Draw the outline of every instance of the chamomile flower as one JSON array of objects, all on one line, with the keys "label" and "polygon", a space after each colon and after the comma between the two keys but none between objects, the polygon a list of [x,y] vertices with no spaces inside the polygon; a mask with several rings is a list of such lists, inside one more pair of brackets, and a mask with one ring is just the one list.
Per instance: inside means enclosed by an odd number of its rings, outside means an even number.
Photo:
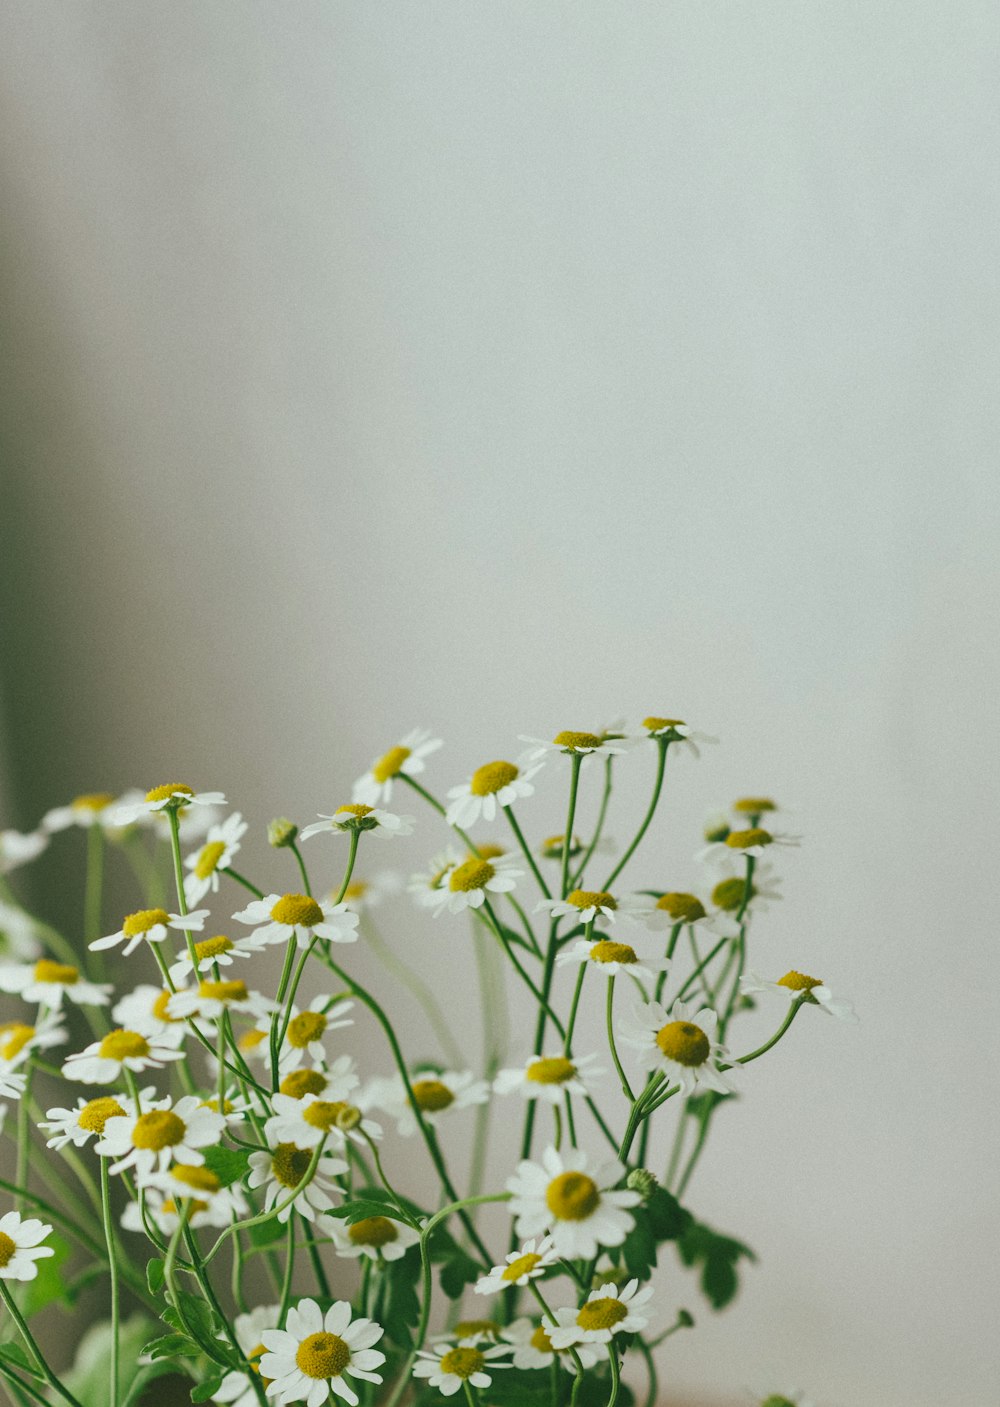
[{"label": "chamomile flower", "polygon": [[216,1020],[228,1010],[261,1018],[269,1015],[274,1009],[274,1003],[259,992],[248,989],[246,983],[239,979],[222,980],[201,979],[196,987],[179,990],[168,999],[167,1006],[168,1013],[174,1017]]},{"label": "chamomile flower", "polygon": [[321,1407],[333,1396],[342,1397],[349,1407],[357,1407],[359,1396],[345,1379],[351,1377],[377,1384],[382,1383],[382,1375],[376,1371],[385,1361],[385,1354],[372,1347],[385,1333],[381,1326],[367,1318],[352,1319],[352,1307],[347,1301],[337,1301],[323,1314],[315,1300],[304,1299],[288,1312],[285,1330],[263,1330],[262,1340],[267,1350],[259,1360],[262,1378],[270,1379],[266,1393],[280,1403],[303,1402],[309,1407]]},{"label": "chamomile flower", "polygon": [[436,917],[446,910],[457,914],[467,908],[474,909],[481,907],[492,893],[508,893],[515,889],[517,880],[523,875],[512,856],[500,855],[492,858],[471,857],[451,868],[439,887],[431,891],[428,903]]},{"label": "chamomile flower", "polygon": [[719,863],[727,866],[740,859],[759,858],[770,852],[773,847],[799,847],[802,837],[772,832],[760,826],[754,826],[746,829],[730,831],[724,840],[712,842],[697,854],[696,859],[702,862]]},{"label": "chamomile flower", "polygon": [[642,726],[649,737],[666,740],[677,747],[682,747],[687,750],[696,758],[700,757],[700,745],[719,743],[719,738],[694,730],[683,720],[652,716],[644,719]]},{"label": "chamomile flower", "polygon": [[87,1046],[83,1051],[69,1055],[61,1068],[65,1079],[90,1084],[114,1084],[127,1070],[136,1073],[149,1068],[158,1069],[170,1062],[183,1059],[183,1052],[177,1047],[184,1032],[170,1033],[171,1043],[167,1044],[163,1038],[157,1041],[127,1029],[117,1029]]},{"label": "chamomile flower", "polygon": [[739,798],[732,803],[732,811],[742,817],[746,817],[750,819],[751,824],[755,824],[764,814],[771,814],[780,810],[787,811],[788,807],[781,807],[769,796],[747,796]]},{"label": "chamomile flower", "polygon": [[48,836],[42,831],[25,833],[10,829],[0,831],[0,874],[7,873],[34,860],[45,850],[48,844]]},{"label": "chamomile flower", "polygon": [[[225,934],[217,934],[193,943],[198,973],[210,973],[217,967],[227,967],[232,965],[235,959],[249,957],[263,946],[259,939],[253,934],[234,939]],[[171,980],[176,984],[184,983],[195,969],[189,952],[186,947],[169,969]]]},{"label": "chamomile flower", "polygon": [[546,1235],[538,1238],[532,1238],[523,1243],[520,1249],[510,1252],[503,1265],[494,1265],[488,1274],[477,1281],[474,1288],[477,1294],[490,1295],[516,1286],[524,1288],[531,1280],[543,1275],[546,1269],[559,1259],[552,1237]]},{"label": "chamomile flower", "polygon": [[836,998],[833,993],[822,981],[793,970],[787,973],[775,982],[763,979],[752,969],[741,977],[741,989],[746,994],[772,992],[790,1001],[804,996],[805,1003],[818,1005],[829,1014],[850,1023],[856,1023],[858,1019],[852,1004],[848,1000]]},{"label": "chamomile flower", "polygon": [[279,1323],[281,1311],[280,1305],[258,1306],[248,1313],[237,1315],[232,1323],[238,1346],[245,1356],[247,1364],[246,1371],[233,1370],[227,1374],[213,1394],[213,1400],[228,1407],[257,1407],[259,1401],[253,1382],[253,1378],[259,1378],[259,1360],[265,1349],[261,1339],[262,1331],[276,1329]]},{"label": "chamomile flower", "polygon": [[205,1160],[201,1148],[217,1144],[225,1126],[225,1117],[205,1107],[197,1095],[185,1095],[174,1105],[168,1096],[149,1104],[142,1102],[143,1112],[110,1117],[105,1124],[101,1140],[94,1147],[99,1155],[115,1159],[109,1170],[116,1174],[133,1166],[140,1182],[156,1171],[165,1171],[172,1162],[201,1165]]},{"label": "chamomile flower", "polygon": [[625,736],[616,726],[599,732],[565,730],[558,732],[552,740],[520,735],[521,740],[533,744],[543,752],[548,751],[586,757],[598,752],[604,755],[617,755],[627,753],[635,744],[636,739]]},{"label": "chamomile flower", "polygon": [[281,895],[273,893],[252,902],[246,908],[233,916],[237,921],[253,926],[253,936],[262,944],[285,943],[294,935],[299,948],[307,948],[313,935],[331,942],[346,943],[357,941],[358,915],[350,911],[345,904],[335,905],[327,900],[317,900],[309,896],[291,893]]},{"label": "chamomile flower", "polygon": [[[55,1107],[47,1111],[46,1119],[37,1126],[45,1133],[51,1135],[47,1140],[47,1146],[58,1150],[71,1143],[76,1147],[82,1147],[92,1138],[102,1135],[108,1119],[115,1117],[127,1117],[130,1110],[134,1113],[136,1108],[135,1100],[121,1093],[88,1099],[80,1095],[76,1108]],[[140,1104],[148,1104],[155,1096],[155,1088],[149,1087],[141,1091]]]},{"label": "chamomile flower", "polygon": [[501,760],[483,764],[472,773],[465,783],[449,789],[446,819],[449,824],[468,829],[481,818],[492,823],[499,809],[511,806],[516,800],[533,795],[535,789],[530,780],[544,765],[537,748],[520,755],[515,763]]},{"label": "chamomile flower", "polygon": [[591,963],[597,972],[608,977],[617,976],[623,973],[631,976],[651,978],[657,973],[669,971],[670,964],[667,960],[651,954],[646,945],[625,943],[605,938],[594,942],[582,937],[561,950],[556,959],[557,966],[573,963]]},{"label": "chamomile flower", "polygon": [[410,1247],[420,1242],[420,1232],[402,1221],[382,1215],[367,1217],[347,1225],[338,1218],[331,1218],[327,1231],[339,1256],[347,1258],[363,1257],[380,1262],[391,1262],[402,1258]]},{"label": "chamomile flower", "polygon": [[[563,1367],[574,1374],[577,1370],[574,1361],[568,1350],[557,1350],[553,1345],[548,1333],[542,1324],[527,1318],[521,1318],[512,1322],[502,1330],[503,1339],[513,1347],[513,1366],[518,1369],[532,1370],[549,1368],[554,1359]],[[581,1344],[576,1350],[576,1354],[584,1370],[593,1367],[604,1357],[603,1353],[592,1347]]]},{"label": "chamomile flower", "polygon": [[339,807],[330,815],[319,813],[320,819],[300,830],[300,839],[304,841],[320,833],[366,833],[385,840],[412,834],[416,818],[409,815],[398,815],[360,803],[350,803]]},{"label": "chamomile flower", "polygon": [[426,769],[426,759],[443,745],[442,739],[432,737],[427,730],[414,730],[372,763],[371,768],[356,781],[352,790],[352,800],[376,807],[391,800],[394,779],[399,776],[417,776]]},{"label": "chamomile flower", "polygon": [[345,1139],[353,1134],[355,1141],[360,1141],[357,1136],[359,1130],[375,1141],[381,1136],[381,1126],[365,1117],[360,1109],[343,1098],[323,1098],[308,1092],[299,1098],[279,1093],[272,1096],[273,1115],[265,1124],[265,1134],[270,1143],[291,1143],[300,1148],[312,1149],[327,1138],[333,1138],[335,1143],[342,1147]]},{"label": "chamomile flower", "polygon": [[517,1091],[527,1100],[540,1099],[555,1106],[560,1106],[566,1093],[584,1097],[592,1093],[594,1084],[606,1073],[602,1068],[592,1068],[597,1055],[575,1055],[571,1058],[559,1053],[531,1057],[523,1067],[508,1068],[499,1070],[492,1087],[499,1095]]},{"label": "chamomile flower", "polygon": [[[346,1014],[354,1008],[351,1001],[335,1001],[328,995],[321,994],[314,997],[306,1011],[293,1005],[279,1054],[279,1066],[282,1074],[297,1068],[307,1057],[317,1064],[328,1064],[329,1058],[324,1042],[332,1031],[353,1025],[353,1019]],[[341,1057],[335,1064],[335,1068],[345,1068],[343,1061],[350,1063],[349,1057]],[[330,1068],[330,1077],[334,1079],[334,1069]],[[356,1079],[348,1089],[357,1084]]]},{"label": "chamomile flower", "polygon": [[209,891],[218,892],[220,885],[219,874],[226,871],[240,848],[240,840],[248,828],[240,813],[234,812],[221,824],[210,827],[204,844],[199,851],[188,856],[184,862],[188,872],[183,881],[186,902],[190,905],[196,905]]},{"label": "chamomile flower", "polygon": [[179,1024],[183,1026],[183,1018],[169,1014],[168,1003],[174,994],[170,989],[141,983],[112,1007],[112,1015],[119,1025],[148,1037],[163,1037]]},{"label": "chamomile flower", "polygon": [[18,994],[28,1001],[59,1011],[64,997],[77,1004],[98,1006],[107,1005],[112,989],[111,984],[97,984],[81,979],[80,970],[74,966],[43,958],[32,964],[0,964],[0,990]]},{"label": "chamomile flower", "polygon": [[7,1280],[28,1281],[36,1278],[38,1271],[37,1260],[56,1254],[54,1248],[40,1244],[52,1232],[52,1226],[34,1218],[23,1219],[17,1211],[9,1211],[0,1218],[0,1278]]},{"label": "chamomile flower", "polygon": [[21,961],[35,960],[41,952],[35,920],[17,906],[0,901],[0,949]]},{"label": "chamomile flower", "polygon": [[161,943],[167,938],[169,929],[181,931],[202,931],[209,909],[198,909],[186,915],[171,914],[160,907],[133,912],[125,917],[120,930],[91,942],[88,946],[90,950],[103,950],[124,944],[123,956],[128,956],[145,941],[155,945]]},{"label": "chamomile flower", "polygon": [[482,1318],[458,1321],[446,1332],[432,1337],[431,1341],[432,1345],[443,1344],[457,1344],[461,1346],[479,1346],[483,1344],[494,1344],[500,1341],[502,1325],[495,1320]]},{"label": "chamomile flower", "polygon": [[488,1388],[492,1382],[491,1371],[510,1367],[511,1363],[495,1361],[510,1354],[510,1347],[505,1344],[482,1348],[467,1346],[449,1347],[446,1342],[421,1351],[413,1368],[413,1376],[427,1380],[430,1386],[438,1389],[443,1396],[450,1397],[463,1390],[465,1384],[477,1389]]},{"label": "chamomile flower", "polygon": [[446,891],[448,875],[463,861],[463,856],[453,847],[449,846],[431,859],[426,870],[412,875],[407,884],[407,889],[421,907],[434,907],[439,901],[439,891]]},{"label": "chamomile flower", "polygon": [[149,1174],[142,1186],[155,1188],[178,1205],[186,1199],[193,1199],[199,1204],[199,1210],[210,1211],[217,1220],[211,1224],[227,1225],[235,1218],[246,1215],[248,1209],[246,1199],[239,1183],[224,1187],[219,1176],[202,1164],[194,1165],[176,1161],[167,1170]]},{"label": "chamomile flower", "polygon": [[322,1151],[313,1178],[302,1186],[315,1152],[315,1148],[300,1148],[291,1143],[279,1143],[272,1150],[250,1153],[248,1186],[252,1189],[263,1187],[265,1191],[265,1210],[269,1211],[277,1205],[286,1203],[277,1214],[278,1223],[286,1224],[293,1209],[308,1221],[334,1206],[333,1195],[342,1196],[342,1190],[332,1179],[348,1171],[348,1163],[327,1150]]},{"label": "chamomile flower", "polygon": [[[484,1080],[477,1080],[471,1072],[435,1071],[428,1070],[414,1075],[410,1082],[414,1100],[422,1115],[424,1122],[433,1126],[445,1115],[449,1115],[461,1109],[488,1102],[490,1085]],[[409,1137],[417,1131],[418,1123],[401,1079],[396,1075],[376,1086],[378,1106],[396,1120],[398,1134]]]},{"label": "chamomile flower", "polygon": [[[296,1101],[303,1099],[307,1095],[314,1095],[318,1098],[334,1099],[337,1091],[337,1076],[331,1077],[331,1072],[322,1067],[297,1066],[281,1077],[278,1092]],[[350,1059],[350,1057],[340,1057],[340,1059]]]},{"label": "chamomile flower", "polygon": [[[222,1200],[207,1200],[200,1194],[189,1193],[186,1197],[182,1191],[177,1196],[169,1195],[160,1188],[142,1184],[138,1190],[145,1207],[146,1218],[156,1226],[164,1237],[170,1237],[178,1228],[182,1211],[187,1203],[186,1222],[194,1231],[205,1227],[221,1228],[232,1224],[233,1214]],[[141,1205],[137,1200],[127,1203],[120,1218],[120,1225],[127,1230],[147,1235]]]},{"label": "chamomile flower", "polygon": [[[767,861],[759,861],[755,867],[750,887],[749,910],[753,912],[767,912],[772,903],[782,900],[780,884],[773,867]],[[732,874],[719,880],[713,887],[711,893],[711,902],[726,915],[734,917],[741,911],[746,891],[745,875]]]},{"label": "chamomile flower", "polygon": [[676,1000],[669,1011],[658,1002],[635,1003],[631,1020],[623,1022],[621,1040],[637,1051],[637,1062],[642,1069],[663,1072],[688,1095],[700,1089],[709,1089],[722,1093],[732,1092],[734,1087],[729,1078],[717,1067],[734,1063],[728,1052],[714,1037],[719,1018],[714,1011]]},{"label": "chamomile flower", "polygon": [[178,810],[194,805],[201,807],[218,807],[226,804],[224,795],[219,792],[195,792],[188,784],[173,782],[154,787],[148,791],[143,799],[117,806],[109,818],[115,827],[125,827],[168,808]]},{"label": "chamomile flower", "polygon": [[576,922],[585,923],[612,924],[620,916],[633,919],[645,914],[647,906],[630,898],[620,899],[605,891],[574,889],[567,894],[565,899],[542,899],[535,905],[535,912],[548,912],[553,919],[570,915]]},{"label": "chamomile flower", "polygon": [[41,829],[48,834],[53,834],[75,826],[87,829],[93,826],[107,824],[109,809],[121,803],[121,799],[109,792],[95,792],[80,795],[67,805],[51,809],[42,818]]},{"label": "chamomile flower", "polygon": [[678,924],[706,929],[719,936],[732,937],[740,930],[731,915],[720,909],[710,913],[701,898],[692,893],[681,891],[668,891],[657,898],[645,916],[645,924],[651,931],[665,931]]},{"label": "chamomile flower", "polygon": [[67,1040],[66,1031],[59,1013],[42,1011],[33,1025],[18,1021],[11,1021],[0,1024],[0,1071],[7,1073],[15,1069],[26,1060],[32,1052],[62,1044]]},{"label": "chamomile flower", "polygon": [[632,1279],[620,1290],[611,1285],[606,1285],[592,1291],[584,1305],[579,1308],[563,1307],[556,1311],[556,1323],[543,1317],[543,1324],[555,1349],[565,1349],[578,1344],[608,1345],[616,1334],[641,1332],[650,1322],[643,1308],[653,1295],[653,1289],[650,1285],[639,1291],[638,1279]]},{"label": "chamomile flower", "polygon": [[542,1155],[540,1163],[523,1160],[505,1185],[513,1195],[509,1208],[516,1217],[515,1230],[519,1236],[534,1236],[548,1230],[559,1256],[571,1259],[595,1257],[600,1247],[620,1246],[635,1223],[629,1208],[639,1204],[641,1194],[629,1189],[614,1189],[624,1171],[619,1163],[595,1164],[585,1151],[573,1148],[560,1152],[550,1146]]}]

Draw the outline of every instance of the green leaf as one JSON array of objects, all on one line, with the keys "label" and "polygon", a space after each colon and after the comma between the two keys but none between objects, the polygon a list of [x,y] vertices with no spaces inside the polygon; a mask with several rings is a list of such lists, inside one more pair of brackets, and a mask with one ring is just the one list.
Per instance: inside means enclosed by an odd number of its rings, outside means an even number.
[{"label": "green leaf", "polygon": [[684,1209],[673,1195],[663,1187],[656,1187],[645,1203],[645,1209],[649,1217],[652,1233],[657,1243],[679,1239],[692,1224],[693,1219],[690,1213]]},{"label": "green leaf", "polygon": [[210,1400],[218,1390],[227,1375],[223,1370],[212,1375],[200,1383],[191,1388],[190,1395],[192,1402],[198,1403]]},{"label": "green leaf", "polygon": [[362,1199],[357,1199],[338,1207],[327,1209],[325,1215],[345,1220],[350,1224],[372,1217],[379,1216],[403,1222],[405,1219],[398,1208],[391,1202],[370,1200],[367,1196]]},{"label": "green leaf", "polygon": [[[108,1396],[112,1333],[110,1321],[106,1320],[89,1326],[78,1341],[73,1366],[60,1374],[65,1385],[85,1407],[107,1403]],[[136,1314],[122,1321],[119,1330],[121,1381],[123,1391],[130,1386],[137,1371],[135,1365],[142,1351],[143,1345],[155,1328],[154,1323],[142,1314]],[[154,1376],[158,1373],[175,1370],[169,1363],[142,1370]]]},{"label": "green leaf", "polygon": [[482,1273],[480,1265],[459,1247],[455,1247],[453,1253],[442,1263],[440,1273],[440,1284],[442,1290],[448,1298],[454,1300],[459,1298],[467,1285],[480,1278]]},{"label": "green leaf", "polygon": [[738,1264],[742,1258],[755,1263],[756,1256],[752,1249],[734,1238],[723,1235],[704,1224],[693,1221],[677,1242],[679,1255],[686,1266],[699,1266],[700,1272],[699,1280],[702,1291],[714,1309],[721,1310],[733,1300],[739,1288]]},{"label": "green leaf", "polygon": [[622,1246],[622,1253],[629,1275],[642,1280],[647,1279],[657,1262],[657,1248],[650,1215],[646,1207],[640,1206],[633,1209],[634,1224]]},{"label": "green leaf", "polygon": [[147,1262],[146,1269],[146,1276],[147,1284],[150,1294],[157,1298],[163,1291],[165,1262],[161,1259],[154,1257]]},{"label": "green leaf", "polygon": [[52,1256],[37,1261],[38,1273],[34,1279],[28,1281],[21,1310],[26,1320],[53,1302],[69,1303],[70,1299],[61,1267],[70,1255],[70,1247],[58,1232],[54,1231],[47,1236],[45,1244],[53,1248],[54,1252]]},{"label": "green leaf", "polygon": [[230,1186],[243,1178],[249,1167],[249,1151],[244,1149],[234,1149],[221,1146],[204,1149],[205,1166],[220,1179],[222,1186]]},{"label": "green leaf", "polygon": [[412,1344],[412,1331],[420,1318],[420,1301],[416,1289],[420,1276],[421,1267],[418,1248],[413,1246],[398,1260],[386,1264],[384,1271],[386,1291],[382,1321],[387,1337],[400,1346],[408,1349]]},{"label": "green leaf", "polygon": [[40,1377],[36,1364],[27,1351],[20,1343],[14,1342],[0,1344],[0,1360],[10,1363],[14,1366],[27,1372],[35,1377]]},{"label": "green leaf", "polygon": [[268,1220],[250,1228],[248,1235],[251,1243],[255,1247],[266,1247],[283,1238],[286,1233],[286,1228],[279,1221],[276,1216]]},{"label": "green leaf", "polygon": [[155,1359],[165,1357],[198,1357],[201,1353],[200,1347],[195,1341],[185,1334],[180,1332],[174,1332],[159,1337],[150,1341],[143,1346],[141,1352]]}]

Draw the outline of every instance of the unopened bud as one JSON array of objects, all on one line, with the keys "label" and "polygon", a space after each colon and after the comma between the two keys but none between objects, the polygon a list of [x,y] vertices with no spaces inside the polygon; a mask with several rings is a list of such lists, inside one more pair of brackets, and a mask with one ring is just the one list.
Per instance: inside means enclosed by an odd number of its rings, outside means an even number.
[{"label": "unopened bud", "polygon": [[638,1191],[642,1197],[643,1203],[647,1201],[655,1189],[659,1186],[658,1181],[654,1174],[643,1168],[636,1168],[629,1172],[626,1181],[626,1187],[631,1190]]},{"label": "unopened bud", "polygon": [[720,843],[725,841],[732,830],[729,824],[728,817],[725,813],[715,813],[707,818],[704,827],[704,836],[706,843]]},{"label": "unopened bud", "polygon": [[290,847],[297,838],[299,828],[295,823],[286,818],[276,818],[269,823],[267,829],[268,841],[271,846],[277,848]]},{"label": "unopened bud", "polygon": [[334,1121],[337,1129],[343,1132],[348,1132],[356,1127],[361,1121],[363,1112],[355,1106],[347,1105],[337,1113]]}]

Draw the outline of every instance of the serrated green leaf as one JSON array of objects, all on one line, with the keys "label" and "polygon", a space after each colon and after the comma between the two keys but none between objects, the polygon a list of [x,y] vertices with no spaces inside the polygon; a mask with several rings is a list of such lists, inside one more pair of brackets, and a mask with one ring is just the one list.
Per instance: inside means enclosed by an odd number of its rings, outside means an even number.
[{"label": "serrated green leaf", "polygon": [[684,1209],[673,1195],[663,1187],[656,1187],[650,1195],[645,1205],[645,1209],[649,1217],[652,1234],[658,1243],[679,1239],[692,1223],[693,1219],[690,1213]]},{"label": "serrated green leaf", "polygon": [[159,1336],[145,1344],[140,1352],[154,1359],[177,1356],[186,1357],[198,1357],[201,1353],[200,1345],[181,1331]]},{"label": "serrated green leaf", "polygon": [[154,1257],[147,1262],[146,1269],[146,1280],[150,1294],[157,1298],[161,1293],[164,1285],[164,1274],[165,1264],[162,1259]]},{"label": "serrated green leaf", "polygon": [[230,1186],[243,1178],[249,1167],[249,1152],[244,1149],[233,1149],[222,1145],[204,1149],[205,1166],[218,1177],[222,1186]]}]

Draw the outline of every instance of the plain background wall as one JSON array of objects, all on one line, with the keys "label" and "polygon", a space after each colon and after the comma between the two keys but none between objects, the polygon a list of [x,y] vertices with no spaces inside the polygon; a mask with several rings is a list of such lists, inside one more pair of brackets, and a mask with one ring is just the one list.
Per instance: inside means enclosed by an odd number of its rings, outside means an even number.
[{"label": "plain background wall", "polygon": [[[442,790],[528,733],[675,711],[723,737],[723,747],[672,774],[676,809],[659,833],[678,881],[696,878],[690,855],[706,808],[746,790],[793,801],[806,847],[783,862],[787,898],[760,947],[854,995],[865,1020],[855,1032],[818,1020],[758,1066],[751,1092],[721,1125],[693,1197],[701,1214],[747,1239],[763,1257],[734,1311],[674,1340],[663,1365],[672,1401],[800,1384],[824,1407],[914,1407],[994,1400],[996,1292],[996,742],[997,18],[994,4],[624,4],[8,3],[0,20],[4,488],[2,527],[7,823],[25,824],[80,790],[181,776],[225,791],[254,817],[327,810],[371,757],[416,723],[449,739],[431,776]],[[459,936],[415,925],[404,905],[395,921],[441,973]],[[649,781],[636,759],[613,828],[626,837]],[[562,796],[553,776],[530,822],[556,829]],[[414,867],[438,842],[437,832],[405,853]],[[695,1301],[681,1283],[665,1287],[667,1305]]]}]

